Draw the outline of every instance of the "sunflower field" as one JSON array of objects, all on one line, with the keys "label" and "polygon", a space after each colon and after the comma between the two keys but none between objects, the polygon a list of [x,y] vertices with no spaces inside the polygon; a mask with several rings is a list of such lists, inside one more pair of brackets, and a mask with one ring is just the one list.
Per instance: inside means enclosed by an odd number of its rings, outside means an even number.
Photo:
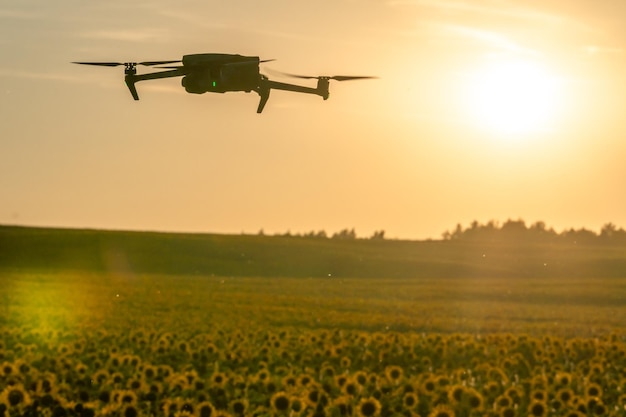
[{"label": "sunflower field", "polygon": [[249,278],[88,273],[87,272],[3,272],[0,276],[0,416],[202,416],[342,417],[597,416],[626,416],[626,280],[616,278],[587,280],[561,279],[521,280],[475,279],[423,279]]}]

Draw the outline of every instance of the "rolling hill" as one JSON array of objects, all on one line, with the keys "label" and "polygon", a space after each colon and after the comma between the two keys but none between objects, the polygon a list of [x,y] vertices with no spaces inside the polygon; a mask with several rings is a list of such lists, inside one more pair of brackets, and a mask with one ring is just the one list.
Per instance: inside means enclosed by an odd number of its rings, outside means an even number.
[{"label": "rolling hill", "polygon": [[325,276],[366,278],[473,277],[626,277],[626,246],[622,244],[577,244],[573,242],[532,242],[511,240],[469,241],[446,240],[412,241],[370,239],[337,239],[285,236],[193,234],[66,229],[0,226],[0,270],[58,271],[63,270],[145,274],[268,277],[321,277]]}]

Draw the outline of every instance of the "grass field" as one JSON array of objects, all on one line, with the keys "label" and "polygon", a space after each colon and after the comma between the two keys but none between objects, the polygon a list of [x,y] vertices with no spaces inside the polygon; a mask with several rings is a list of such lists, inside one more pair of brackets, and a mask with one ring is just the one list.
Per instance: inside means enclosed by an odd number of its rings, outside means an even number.
[{"label": "grass field", "polygon": [[[65,245],[47,247],[39,242],[17,260],[0,254],[0,416],[40,415],[45,416],[266,416],[365,417],[566,416],[626,416],[626,276],[620,276],[622,256],[616,248],[530,248],[513,253],[510,247],[456,247],[457,252],[436,242],[318,242],[278,239],[264,246],[241,237],[227,237],[207,250],[188,243],[181,252],[150,261],[140,256],[147,246],[162,247],[172,236],[159,236],[156,243],[143,235],[112,246],[117,235],[108,237],[109,255],[97,257],[93,247],[64,236]],[[285,273],[301,263],[312,273],[315,259],[334,259],[310,276],[245,276],[241,252],[254,259],[257,266],[271,264]],[[561,275],[566,268],[547,270],[531,266],[541,260],[567,262],[572,249],[585,255],[573,260],[585,273]],[[370,269],[384,271],[397,260],[403,266],[388,275],[373,273],[355,276],[363,267],[360,259],[368,259]],[[280,263],[275,255],[288,244],[298,247],[297,258]],[[154,266],[174,261],[190,263],[174,273],[157,273]],[[15,255],[28,244],[0,239]],[[231,265],[234,274],[215,274],[219,255],[224,269]],[[431,269],[407,275],[410,266],[431,265]],[[58,258],[67,253],[82,253],[83,258]],[[212,260],[195,259],[201,253],[213,253]],[[432,266],[449,259],[448,270]],[[592,265],[604,265],[592,276]],[[301,251],[309,244],[313,255]],[[485,266],[485,258],[499,259]]]}]

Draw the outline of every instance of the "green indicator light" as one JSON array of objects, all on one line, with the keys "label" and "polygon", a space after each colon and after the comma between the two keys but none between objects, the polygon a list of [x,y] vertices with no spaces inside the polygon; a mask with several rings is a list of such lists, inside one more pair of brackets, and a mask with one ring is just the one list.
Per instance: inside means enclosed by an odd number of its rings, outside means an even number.
[{"label": "green indicator light", "polygon": [[213,81],[212,84],[213,87],[216,87],[216,81]]}]

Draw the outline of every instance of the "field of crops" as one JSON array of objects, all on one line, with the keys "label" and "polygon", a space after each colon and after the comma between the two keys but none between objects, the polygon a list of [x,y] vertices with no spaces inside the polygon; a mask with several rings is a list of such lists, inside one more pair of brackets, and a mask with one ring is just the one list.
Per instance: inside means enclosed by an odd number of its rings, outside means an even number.
[{"label": "field of crops", "polygon": [[469,416],[626,416],[626,279],[571,280],[426,279],[248,278],[85,273],[48,273],[4,272],[0,277],[2,283],[0,319],[0,415],[85,416],[334,416],[464,417]]}]

